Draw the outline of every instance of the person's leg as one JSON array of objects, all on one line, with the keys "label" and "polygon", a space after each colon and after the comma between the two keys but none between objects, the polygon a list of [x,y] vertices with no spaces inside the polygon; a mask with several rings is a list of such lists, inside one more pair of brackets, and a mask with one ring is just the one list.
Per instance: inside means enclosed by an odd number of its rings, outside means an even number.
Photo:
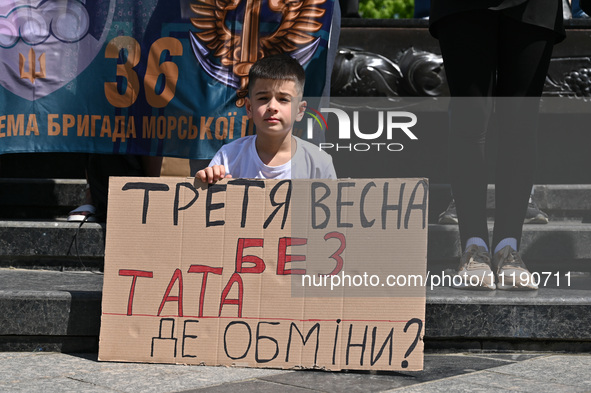
[{"label": "person's leg", "polygon": [[467,241],[472,238],[479,238],[488,244],[488,233],[486,212],[487,176],[487,168],[485,154],[485,145],[487,128],[492,109],[492,97],[495,81],[497,57],[497,13],[485,10],[452,15],[438,22],[437,29],[447,79],[452,97],[450,107],[449,166],[450,180],[456,204],[462,246],[465,250]]},{"label": "person's leg", "polygon": [[495,206],[495,227],[493,237],[493,247],[506,238],[516,239],[516,251],[521,238],[522,229],[532,188],[536,158],[539,103],[549,65],[554,39],[554,33],[538,27],[521,23],[512,19],[500,17],[500,28],[499,61],[496,108],[499,125],[499,139],[496,171]]},{"label": "person's leg", "polygon": [[132,155],[118,155],[90,154],[87,170],[87,176],[93,203],[96,209],[96,219],[99,221],[105,221],[107,212],[107,205],[109,181],[109,176],[144,176],[145,172],[142,166],[141,157]]},{"label": "person's leg", "polygon": [[580,4],[580,0],[572,0],[571,5],[572,14],[572,18],[589,18],[589,16],[581,9]]}]

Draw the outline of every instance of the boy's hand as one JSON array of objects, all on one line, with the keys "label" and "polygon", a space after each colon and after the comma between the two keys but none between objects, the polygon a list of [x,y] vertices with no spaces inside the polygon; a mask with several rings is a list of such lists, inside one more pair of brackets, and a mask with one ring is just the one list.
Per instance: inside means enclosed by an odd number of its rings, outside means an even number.
[{"label": "boy's hand", "polygon": [[214,183],[221,179],[228,178],[232,178],[231,174],[227,173],[225,167],[222,165],[213,165],[215,166],[208,167],[204,169],[197,172],[195,177],[205,183]]}]

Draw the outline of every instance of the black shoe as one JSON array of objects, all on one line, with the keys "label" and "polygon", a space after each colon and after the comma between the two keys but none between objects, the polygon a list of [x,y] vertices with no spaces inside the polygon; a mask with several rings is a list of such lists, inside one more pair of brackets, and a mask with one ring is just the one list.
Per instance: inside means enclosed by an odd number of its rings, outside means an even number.
[{"label": "black shoe", "polygon": [[535,202],[530,202],[527,209],[526,216],[524,220],[524,224],[547,224],[549,221],[549,215],[539,209]]},{"label": "black shoe", "polygon": [[440,214],[438,219],[438,223],[444,225],[451,225],[458,224],[457,211],[456,213],[455,199],[452,199],[448,206],[446,210]]},{"label": "black shoe", "polygon": [[493,269],[497,277],[497,288],[503,290],[538,290],[538,283],[535,282],[535,278],[526,266],[518,252],[512,249],[511,246],[506,246],[493,255]]}]

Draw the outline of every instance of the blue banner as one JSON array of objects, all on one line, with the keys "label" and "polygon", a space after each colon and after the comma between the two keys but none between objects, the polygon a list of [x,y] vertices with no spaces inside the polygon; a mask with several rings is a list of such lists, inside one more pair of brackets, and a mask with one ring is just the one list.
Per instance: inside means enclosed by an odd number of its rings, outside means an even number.
[{"label": "blue banner", "polygon": [[297,58],[307,71],[306,96],[317,97],[322,94],[326,81],[326,60],[334,0],[8,0],[3,0],[0,8],[0,153],[37,152],[76,152],[154,155],[204,159],[211,158],[221,145],[254,132],[253,127],[247,120],[244,106],[249,68],[258,58],[282,52]]}]

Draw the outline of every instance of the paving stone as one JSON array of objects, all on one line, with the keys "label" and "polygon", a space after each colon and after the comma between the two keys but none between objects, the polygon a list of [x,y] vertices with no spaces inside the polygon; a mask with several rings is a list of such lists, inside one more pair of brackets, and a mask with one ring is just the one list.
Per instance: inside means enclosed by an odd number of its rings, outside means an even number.
[{"label": "paving stone", "polygon": [[540,357],[465,375],[441,379],[431,382],[413,386],[408,388],[391,390],[391,392],[419,393],[428,392],[507,392],[511,391],[536,392],[540,391],[557,393],[576,392],[588,392],[591,388],[591,377],[588,371],[591,367],[591,355],[570,355],[566,356],[554,355]]},{"label": "paving stone", "polygon": [[302,388],[313,390],[318,390],[324,392],[341,392],[346,391],[350,393],[377,392],[389,389],[393,387],[399,387],[411,385],[417,383],[414,377],[408,375],[393,373],[387,375],[355,372],[329,372],[305,370],[300,372],[261,378],[267,381],[278,383],[288,386],[296,386]]},{"label": "paving stone", "polygon": [[586,389],[586,391],[591,391],[591,355],[587,354],[579,355],[553,355],[529,360],[506,366],[501,367],[494,370],[495,372],[514,376],[522,378],[534,379],[551,384],[556,384]]},{"label": "paving stone", "polygon": [[261,376],[284,372],[283,370],[255,369],[217,367],[171,365],[169,369],[154,368],[149,365],[144,366],[122,372],[116,368],[99,373],[78,374],[76,377],[84,381],[111,388],[118,391],[133,392],[176,392],[201,387],[205,387],[229,382],[255,378]]},{"label": "paving stone", "polygon": [[[110,362],[98,362],[95,355],[70,355],[54,353],[37,353],[18,356],[0,358],[0,365],[3,371],[0,376],[0,386],[6,386],[10,388],[17,387],[25,391],[36,392],[40,391],[49,392],[73,391],[77,388],[81,391],[154,392],[175,392],[200,387],[211,386],[229,382],[247,380],[264,376],[285,373],[286,370],[174,365]],[[77,381],[73,385],[68,381]],[[63,391],[61,383],[65,384]]]},{"label": "paving stone", "polygon": [[[197,366],[158,364],[109,362],[97,362],[89,361],[89,367],[99,367],[102,371],[98,373],[89,368],[89,372],[77,373],[77,378],[85,381],[112,388],[118,391],[141,392],[173,392],[185,390],[197,387],[205,387],[229,382],[245,380],[289,372],[284,370],[270,369]],[[121,368],[124,368],[123,374]]]},{"label": "paving stone", "polygon": [[468,374],[477,371],[493,368],[511,363],[511,361],[479,357],[471,354],[442,354],[440,355],[425,355],[425,366],[423,371],[413,372],[400,372],[399,374],[412,377],[415,383],[420,383],[427,382],[453,376]]},{"label": "paving stone", "polygon": [[517,353],[495,353],[491,352],[489,353],[480,353],[470,354],[470,356],[500,360],[505,360],[511,362],[517,362],[525,360],[533,359],[542,356],[547,356],[541,353],[537,354]]},{"label": "paving stone", "polygon": [[586,388],[556,383],[552,383],[547,381],[541,380],[537,376],[531,375],[527,377],[521,377],[510,375],[494,370],[487,370],[486,372],[476,373],[461,377],[461,384],[470,384],[474,386],[484,386],[490,391],[494,391],[498,389],[533,393],[544,392],[562,393],[573,392],[586,392],[590,391]]},{"label": "paving stone", "polygon": [[591,377],[588,372],[591,367],[591,355],[522,353],[486,354],[427,354],[425,358],[425,370],[420,372],[339,372],[297,371],[263,369],[110,362],[98,362],[95,354],[70,355],[55,353],[0,353],[0,391],[59,393],[66,392],[181,392],[185,393],[194,392],[213,393],[230,391],[235,392],[275,392],[280,391],[288,393],[325,392],[448,392],[488,392],[521,391],[528,392],[551,391],[555,393],[587,391],[591,390]]},{"label": "paving stone", "polygon": [[71,393],[113,393],[118,392],[115,390],[95,385],[82,381],[78,381],[74,379],[65,377],[58,377],[56,378],[41,378],[24,380],[17,383],[5,384],[6,385],[0,384],[0,391],[13,392],[27,392],[31,393],[36,392],[48,392]]},{"label": "paving stone", "polygon": [[9,379],[12,383],[20,383],[28,380],[32,380],[42,378],[74,377],[85,372],[96,372],[101,373],[115,368],[123,372],[128,368],[135,369],[139,368],[134,364],[126,364],[118,365],[93,362],[86,359],[74,356],[56,353],[28,353],[26,357],[14,358],[2,363],[3,376],[2,380],[5,384],[5,378]]},{"label": "paving stone", "polygon": [[30,356],[30,353],[18,352],[0,352],[0,362],[10,361],[13,359],[18,359],[23,357]]},{"label": "paving stone", "polygon": [[305,371],[260,378],[262,379],[290,386],[296,386],[308,389],[315,389],[325,392],[336,393],[345,391],[353,393],[358,392],[379,392],[394,388],[408,386],[455,375],[459,375],[512,363],[507,360],[500,360],[468,355],[425,355],[425,371],[415,372],[327,372],[305,370]]},{"label": "paving stone", "polygon": [[460,378],[449,378],[451,379],[440,380],[398,389],[393,389],[386,392],[391,393],[397,392],[410,393],[446,393],[450,392],[459,393],[492,393],[490,392],[501,393],[510,392],[514,393],[516,389],[506,389],[498,388],[492,389],[488,386],[475,384],[472,382],[467,382]]},{"label": "paving stone", "polygon": [[307,389],[295,386],[285,385],[275,383],[262,380],[255,380],[243,382],[231,383],[200,389],[192,389],[181,393],[190,393],[194,392],[205,393],[224,393],[230,391],[234,393],[275,393],[279,391],[283,393],[305,393],[322,392],[322,390],[315,390]]}]

